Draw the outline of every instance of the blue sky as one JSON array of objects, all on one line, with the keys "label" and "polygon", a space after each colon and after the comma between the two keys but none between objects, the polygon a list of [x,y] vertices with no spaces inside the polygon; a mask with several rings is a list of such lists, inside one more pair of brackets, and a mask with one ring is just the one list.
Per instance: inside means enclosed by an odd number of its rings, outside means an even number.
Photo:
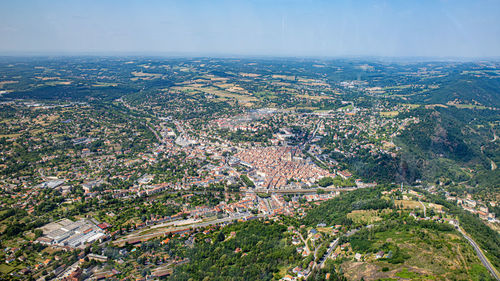
[{"label": "blue sky", "polygon": [[119,53],[215,55],[325,56],[397,56],[500,57],[500,0],[443,0],[439,1],[423,0],[376,1],[364,0],[341,1],[289,0],[186,0],[178,1],[160,0],[156,1],[138,0],[7,0],[0,3],[0,53]]}]

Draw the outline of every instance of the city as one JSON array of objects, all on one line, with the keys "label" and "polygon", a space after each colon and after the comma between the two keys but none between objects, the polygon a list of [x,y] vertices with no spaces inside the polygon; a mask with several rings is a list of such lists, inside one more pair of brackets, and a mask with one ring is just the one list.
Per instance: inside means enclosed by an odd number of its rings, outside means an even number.
[{"label": "city", "polygon": [[0,280],[177,280],[387,281],[422,280],[500,280],[500,35],[500,3],[493,1],[322,1],[172,0],[164,1],[28,0],[0,2],[0,135]]}]

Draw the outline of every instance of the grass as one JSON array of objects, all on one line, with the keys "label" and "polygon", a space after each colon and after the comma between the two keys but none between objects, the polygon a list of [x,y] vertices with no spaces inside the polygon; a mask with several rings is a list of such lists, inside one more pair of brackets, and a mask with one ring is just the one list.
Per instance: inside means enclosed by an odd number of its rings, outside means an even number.
[{"label": "grass", "polygon": [[7,134],[3,135],[0,135],[0,138],[6,138],[8,139],[13,138],[17,138],[22,134]]},{"label": "grass", "polygon": [[407,268],[405,268],[400,272],[396,273],[396,276],[407,279],[412,279],[420,277],[420,274],[419,274],[415,272],[409,272]]},{"label": "grass", "polygon": [[482,264],[472,264],[472,265],[469,271],[470,276],[474,277],[475,280],[481,280],[481,276],[490,276],[490,274]]},{"label": "grass", "polygon": [[376,236],[382,245],[384,241],[390,240],[407,240],[409,241],[413,236],[411,233],[404,231],[388,230],[390,231],[380,232],[376,233]]},{"label": "grass", "polygon": [[313,100],[319,100],[332,99],[332,97],[328,96],[319,96],[303,95],[296,95],[296,97],[308,99]]},{"label": "grass", "polygon": [[102,82],[98,82],[93,85],[91,86],[96,87],[115,87],[119,84],[115,83],[110,83]]},{"label": "grass", "polygon": [[280,278],[285,276],[287,274],[288,266],[281,266],[279,269],[278,274],[277,274]]},{"label": "grass", "polygon": [[399,85],[397,86],[391,86],[382,88],[383,90],[387,90],[402,89],[410,88],[412,86],[410,85]]},{"label": "grass", "polygon": [[49,81],[44,83],[46,84],[44,85],[50,86],[67,85],[69,85],[73,82],[69,81]]},{"label": "grass", "polygon": [[382,218],[378,216],[378,212],[375,210],[355,210],[348,214],[347,213],[347,217],[357,223],[370,224],[382,220]]},{"label": "grass", "polygon": [[350,104],[344,107],[338,109],[344,111],[351,110],[354,108],[352,104]]},{"label": "grass", "polygon": [[399,105],[403,105],[409,107],[411,109],[419,108],[421,105],[419,104],[415,104],[406,103],[402,104]]},{"label": "grass", "polygon": [[485,106],[472,105],[464,104],[451,104],[457,108],[462,109],[487,109],[487,107]]},{"label": "grass", "polygon": [[290,80],[295,80],[295,76],[287,75],[280,75],[276,74],[271,76],[273,77],[271,78],[275,79]]},{"label": "grass", "polygon": [[[417,227],[406,230],[389,230],[375,233],[375,238],[372,242],[371,249],[369,251],[382,249],[387,253],[387,245],[393,245],[399,247],[400,251],[409,257],[403,263],[395,264],[391,264],[385,260],[371,260],[369,259],[362,263],[356,262],[348,262],[345,266],[345,271],[348,276],[357,280],[362,276],[372,276],[373,279],[380,280],[392,280],[391,278],[410,280],[433,280],[437,279],[448,280],[479,280],[488,274],[475,254],[472,248],[455,233],[440,232],[440,231]],[[381,271],[385,267],[389,267],[389,271]]]},{"label": "grass", "polygon": [[181,89],[186,90],[191,90],[204,92],[218,97],[220,98],[229,99],[234,99],[238,101],[238,102],[247,103],[254,102],[258,101],[258,99],[252,96],[230,92],[223,90],[217,89],[212,87],[198,88],[194,88],[187,86],[189,87],[184,87]]},{"label": "grass", "polygon": [[395,117],[400,113],[397,111],[386,111],[384,112],[380,112],[380,116],[385,117]]},{"label": "grass", "polygon": [[333,229],[329,227],[319,227],[317,228],[316,228],[319,232],[331,234],[333,233]]},{"label": "grass", "polygon": [[418,208],[423,209],[422,205],[417,201],[411,200],[395,200],[395,204],[398,205],[402,205],[404,209],[414,209]]}]

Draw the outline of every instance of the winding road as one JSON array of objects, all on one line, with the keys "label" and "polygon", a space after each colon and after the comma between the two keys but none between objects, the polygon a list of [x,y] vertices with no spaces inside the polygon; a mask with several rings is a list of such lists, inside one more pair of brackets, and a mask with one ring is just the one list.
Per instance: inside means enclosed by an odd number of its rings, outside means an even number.
[{"label": "winding road", "polygon": [[477,254],[477,255],[483,264],[493,276],[496,280],[500,281],[500,278],[495,269],[491,264],[475,241],[465,233],[461,227],[458,227],[458,230],[464,237],[473,247]]}]

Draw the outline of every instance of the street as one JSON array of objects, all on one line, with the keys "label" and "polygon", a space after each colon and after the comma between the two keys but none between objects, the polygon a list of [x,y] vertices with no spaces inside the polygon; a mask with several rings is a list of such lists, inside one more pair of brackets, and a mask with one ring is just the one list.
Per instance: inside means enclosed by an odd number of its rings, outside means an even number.
[{"label": "street", "polygon": [[458,231],[464,236],[473,247],[477,254],[477,255],[483,264],[494,277],[495,279],[500,281],[500,277],[498,275],[496,271],[474,240],[470,237],[463,231],[461,227],[458,227]]}]

